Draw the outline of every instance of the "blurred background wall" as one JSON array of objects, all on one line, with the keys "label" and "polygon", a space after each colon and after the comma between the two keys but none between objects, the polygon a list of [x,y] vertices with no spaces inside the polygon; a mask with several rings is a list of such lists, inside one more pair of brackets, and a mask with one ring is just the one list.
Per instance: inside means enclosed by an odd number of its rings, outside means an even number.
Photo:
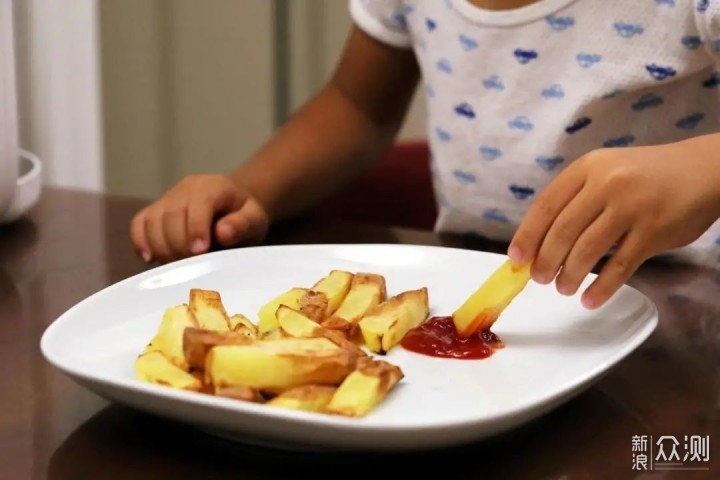
[{"label": "blurred background wall", "polygon": [[[333,70],[351,24],[347,0],[14,0],[16,25],[21,142],[23,147],[38,153],[45,165],[46,184],[155,198],[183,176],[196,172],[225,172],[248,157],[298,107],[321,87]],[[404,139],[424,137],[424,106],[418,94],[400,138]]]}]

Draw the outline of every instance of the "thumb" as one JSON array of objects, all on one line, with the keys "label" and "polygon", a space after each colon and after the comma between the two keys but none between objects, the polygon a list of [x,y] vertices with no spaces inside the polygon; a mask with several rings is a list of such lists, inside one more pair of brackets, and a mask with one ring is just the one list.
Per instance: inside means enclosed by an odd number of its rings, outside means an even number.
[{"label": "thumb", "polygon": [[267,214],[257,201],[251,198],[243,204],[241,208],[226,215],[219,219],[216,225],[216,238],[223,246],[227,247],[236,246],[240,244],[254,245],[262,242],[268,230],[269,222]]}]

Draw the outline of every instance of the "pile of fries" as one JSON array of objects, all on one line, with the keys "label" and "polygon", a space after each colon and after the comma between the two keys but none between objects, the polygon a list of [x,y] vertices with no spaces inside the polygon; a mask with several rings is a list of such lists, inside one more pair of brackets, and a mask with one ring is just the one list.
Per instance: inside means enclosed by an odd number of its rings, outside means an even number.
[{"label": "pile of fries", "polygon": [[408,331],[426,320],[430,311],[427,288],[402,292],[388,299],[385,278],[375,273],[354,273],[333,269],[310,288],[293,288],[271,300],[257,312],[257,324],[242,314],[228,315],[218,291],[195,289],[190,291],[188,304],[182,304],[166,309],[156,334],[135,361],[135,371],[140,381],[272,406],[353,417],[365,416],[384,400],[392,388],[405,377],[402,369],[380,358],[397,345]]}]

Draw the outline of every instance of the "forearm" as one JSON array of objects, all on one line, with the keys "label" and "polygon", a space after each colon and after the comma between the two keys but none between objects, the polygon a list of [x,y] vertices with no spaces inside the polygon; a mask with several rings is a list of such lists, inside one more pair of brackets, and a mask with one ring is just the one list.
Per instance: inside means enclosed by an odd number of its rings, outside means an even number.
[{"label": "forearm", "polygon": [[249,190],[266,209],[273,220],[283,219],[296,214],[335,192],[362,172],[389,147],[397,131],[398,121],[383,124],[373,121],[365,114],[336,86],[331,83],[312,100],[297,112],[289,122],[283,127],[246,163],[237,168],[231,177]]}]

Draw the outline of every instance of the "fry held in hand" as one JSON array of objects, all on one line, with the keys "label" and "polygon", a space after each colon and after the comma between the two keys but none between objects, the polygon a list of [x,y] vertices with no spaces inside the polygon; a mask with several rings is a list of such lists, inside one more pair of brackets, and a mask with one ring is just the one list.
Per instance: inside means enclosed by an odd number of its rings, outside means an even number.
[{"label": "fry held in hand", "polygon": [[478,332],[488,330],[512,301],[525,287],[531,278],[530,265],[518,266],[508,259],[453,313],[453,321],[460,338],[467,338]]}]

